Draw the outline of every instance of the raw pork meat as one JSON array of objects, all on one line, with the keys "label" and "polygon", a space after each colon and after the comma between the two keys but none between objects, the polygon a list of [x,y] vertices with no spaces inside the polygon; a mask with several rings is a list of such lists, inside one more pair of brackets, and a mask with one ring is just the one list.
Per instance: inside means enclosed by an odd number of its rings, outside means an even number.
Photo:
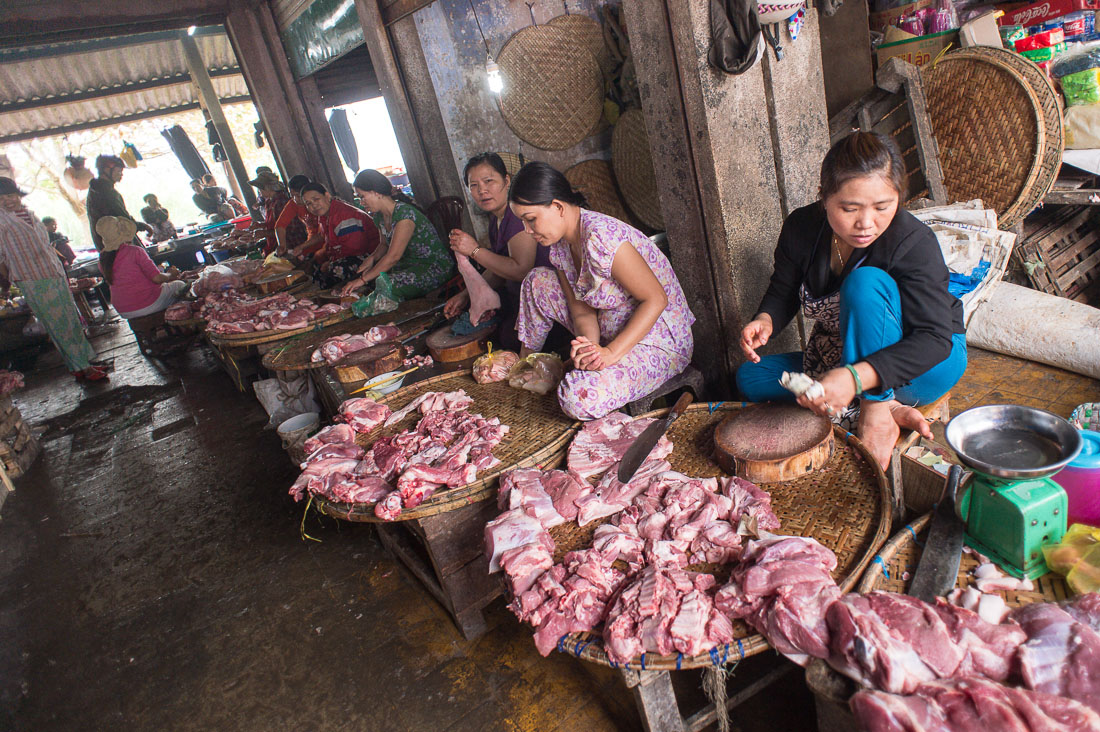
[{"label": "raw pork meat", "polygon": [[341,418],[358,433],[364,434],[368,433],[388,418],[392,412],[389,407],[367,398],[354,398],[343,401],[338,410]]},{"label": "raw pork meat", "polygon": [[474,361],[472,368],[472,375],[475,381],[482,384],[502,381],[507,378],[512,367],[518,362],[519,358],[517,354],[511,351],[491,351]]},{"label": "raw pork meat", "polygon": [[304,469],[307,465],[322,459],[335,457],[342,458],[353,458],[359,460],[364,456],[365,452],[361,447],[354,443],[331,443],[324,444],[306,457],[300,467]]},{"label": "raw pork meat", "polygon": [[349,354],[383,342],[394,340],[401,335],[401,330],[395,325],[384,325],[371,328],[366,334],[353,335],[349,334],[342,334],[326,340],[311,356],[311,361],[316,362],[324,361],[329,364],[334,364]]},{"label": "raw pork meat", "polygon": [[501,568],[500,559],[506,551],[534,543],[549,543],[552,549],[553,543],[540,522],[520,509],[511,509],[487,524],[484,531],[486,550],[486,554],[489,558],[489,572],[495,572]]},{"label": "raw pork meat", "polygon": [[415,398],[407,405],[390,416],[385,422],[385,426],[391,426],[399,422],[415,410],[419,410],[421,414],[426,415],[433,411],[459,411],[467,409],[473,402],[472,398],[468,397],[464,390],[460,389],[453,392],[427,392]]},{"label": "raw pork meat", "polygon": [[470,300],[469,314],[472,325],[476,326],[484,320],[488,320],[501,306],[500,296],[487,282],[481,274],[472,264],[467,255],[455,252],[455,257],[459,271],[466,285]]},{"label": "raw pork meat", "polygon": [[279,329],[295,329],[307,326],[312,322],[342,310],[343,306],[329,305],[318,307],[309,300],[300,300],[286,293],[279,293],[258,299],[232,290],[222,292],[206,292],[201,299],[192,305],[192,317],[196,315],[207,321],[207,330],[214,333],[227,334]]},{"label": "raw pork meat", "polygon": [[527,390],[542,395],[548,394],[556,388],[564,376],[564,366],[560,358],[556,354],[546,353],[534,353],[516,362],[508,374],[509,383],[511,387]]},{"label": "raw pork meat", "polygon": [[192,302],[184,301],[173,304],[166,309],[164,317],[166,321],[177,321],[192,319]]},{"label": "raw pork meat", "polygon": [[1082,704],[1050,694],[1008,687],[982,678],[961,678],[918,685],[911,696],[902,696],[876,691],[860,691],[851,698],[850,705],[862,729],[868,732],[983,732],[1002,731],[1027,732],[1031,730],[1046,732],[1100,732],[1100,715]]},{"label": "raw pork meat", "polygon": [[15,390],[24,387],[24,376],[20,371],[5,370],[0,370],[0,396],[9,394]]},{"label": "raw pork meat", "polygon": [[310,438],[305,441],[304,446],[304,451],[308,454],[312,453],[325,444],[335,444],[354,443],[355,439],[355,432],[351,427],[345,424],[335,424],[321,430]]},{"label": "raw pork meat", "polygon": [[565,523],[566,519],[555,510],[554,504],[543,483],[544,472],[533,469],[516,469],[503,474],[500,479],[500,497],[509,509],[520,509],[537,520],[546,529]]},{"label": "raw pork meat", "polygon": [[[1052,603],[1036,603],[1013,610],[1010,617],[1020,625],[1027,639],[1020,648],[1018,654],[1020,669],[1027,687],[1037,691],[1054,694],[1078,701],[1100,713],[1100,635],[1088,625],[1080,622],[1064,608]],[[1074,612],[1081,614],[1081,607],[1075,607]]]}]

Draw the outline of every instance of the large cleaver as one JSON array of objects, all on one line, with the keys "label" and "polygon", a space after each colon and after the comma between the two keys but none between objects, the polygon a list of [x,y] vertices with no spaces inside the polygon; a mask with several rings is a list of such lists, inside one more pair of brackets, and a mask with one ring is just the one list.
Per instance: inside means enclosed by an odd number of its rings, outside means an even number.
[{"label": "large cleaver", "polygon": [[944,595],[956,586],[961,558],[965,525],[956,513],[956,495],[961,475],[961,467],[952,464],[947,477],[944,492],[935,509],[925,546],[907,594],[933,604],[936,598]]},{"label": "large cleaver", "polygon": [[618,480],[624,484],[628,484],[639,468],[674,421],[685,411],[692,401],[692,395],[690,391],[685,391],[674,405],[666,417],[657,419],[646,428],[634,441],[627,450],[620,462],[617,474]]}]

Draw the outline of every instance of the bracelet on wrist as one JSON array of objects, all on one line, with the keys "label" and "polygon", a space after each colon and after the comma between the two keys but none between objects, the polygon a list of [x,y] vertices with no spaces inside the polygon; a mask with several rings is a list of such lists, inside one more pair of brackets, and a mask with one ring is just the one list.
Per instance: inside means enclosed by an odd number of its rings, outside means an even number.
[{"label": "bracelet on wrist", "polygon": [[846,364],[845,368],[849,371],[853,378],[855,383],[855,395],[859,396],[864,392],[860,376],[856,368],[850,364]]},{"label": "bracelet on wrist", "polygon": [[476,258],[476,254],[481,250],[481,246],[477,246],[471,253],[469,256],[471,260]]}]

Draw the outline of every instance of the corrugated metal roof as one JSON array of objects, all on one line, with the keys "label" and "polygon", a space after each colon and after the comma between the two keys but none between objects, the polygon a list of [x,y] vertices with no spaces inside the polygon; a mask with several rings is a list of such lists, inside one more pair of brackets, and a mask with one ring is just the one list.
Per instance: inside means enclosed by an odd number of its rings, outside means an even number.
[{"label": "corrugated metal roof", "polygon": [[[18,50],[14,60],[6,61],[0,56],[0,142],[36,132],[64,131],[160,111],[167,112],[193,106],[199,99],[191,82],[180,44],[171,34],[144,34],[135,45],[110,44],[101,42],[60,44]],[[236,100],[249,94],[227,36],[219,32],[196,34],[195,39],[219,97]]]}]

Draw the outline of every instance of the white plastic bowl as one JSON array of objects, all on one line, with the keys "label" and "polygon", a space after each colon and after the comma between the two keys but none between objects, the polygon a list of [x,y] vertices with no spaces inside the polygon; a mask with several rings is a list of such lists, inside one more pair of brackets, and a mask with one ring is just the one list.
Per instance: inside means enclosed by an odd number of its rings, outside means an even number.
[{"label": "white plastic bowl", "polygon": [[400,373],[396,371],[391,371],[379,375],[366,382],[363,386],[379,394],[385,395],[394,392],[400,388],[404,380],[404,376],[385,384],[378,388],[374,388],[372,385],[383,381]]}]

